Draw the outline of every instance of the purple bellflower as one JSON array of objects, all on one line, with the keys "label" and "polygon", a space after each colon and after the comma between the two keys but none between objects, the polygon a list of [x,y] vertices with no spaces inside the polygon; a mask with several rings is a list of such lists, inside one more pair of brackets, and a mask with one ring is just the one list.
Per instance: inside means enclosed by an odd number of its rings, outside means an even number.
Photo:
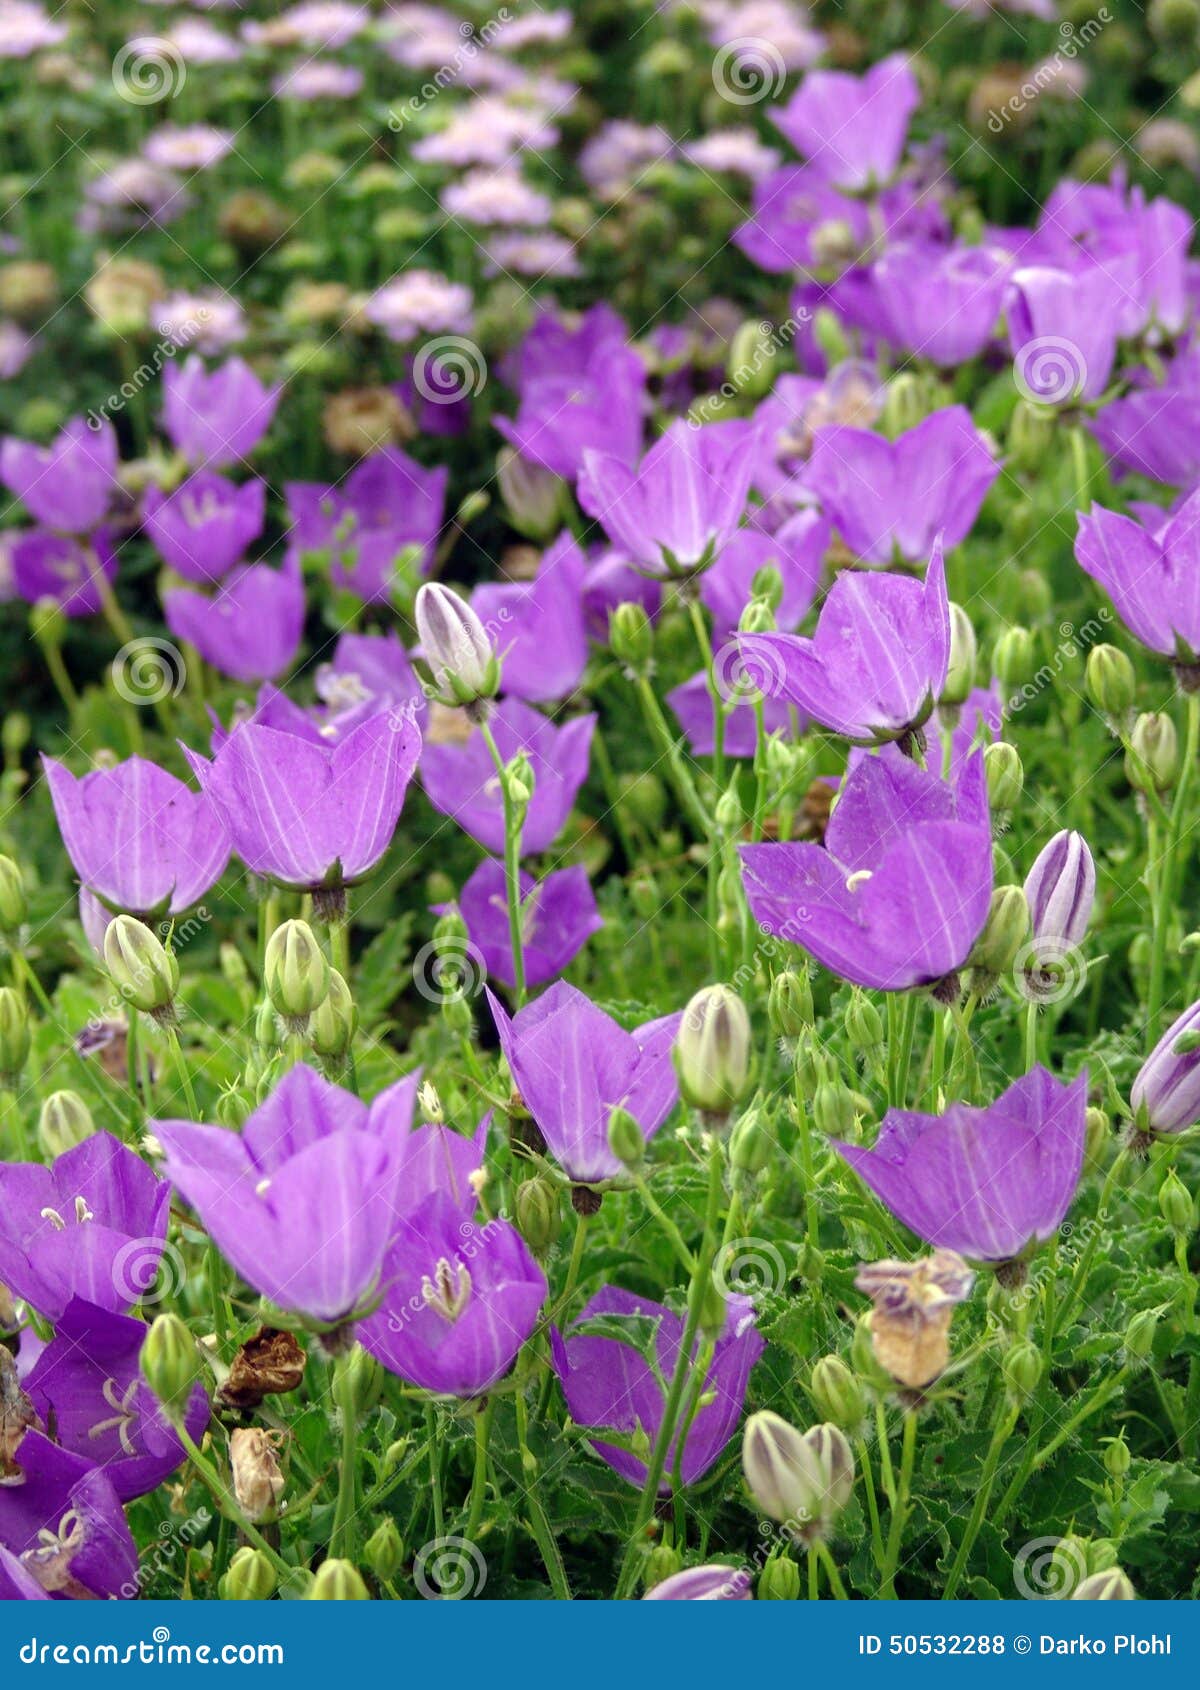
[{"label": "purple bellflower", "polygon": [[885,184],[895,173],[904,150],[910,118],[920,102],[920,89],[906,56],[895,53],[877,62],[862,77],[843,71],[814,70],[808,73],[787,106],[772,108],[769,116],[777,129],[828,181],[853,190]]},{"label": "purple bellflower", "polygon": [[26,1432],[15,1454],[21,1482],[0,1484],[0,1544],[19,1560],[21,1568],[49,1595],[64,1599],[131,1599],[139,1595],[138,1555],[119,1496],[106,1473],[93,1462],[53,1443],[38,1431]]},{"label": "purple bellflower", "polygon": [[752,596],[753,577],[768,565],[778,570],[784,591],[775,614],[777,626],[789,631],[801,623],[817,596],[830,537],[828,521],[813,507],[790,516],[773,534],[749,527],[737,530],[701,581],[700,598],[713,616],[714,639],[730,638]]},{"label": "purple bellflower", "polygon": [[751,1577],[745,1570],[721,1564],[711,1564],[686,1569],[670,1576],[645,1592],[643,1600],[751,1600]]},{"label": "purple bellflower", "polygon": [[190,476],[169,494],[152,487],[145,497],[143,528],[167,564],[186,579],[203,584],[219,580],[243,556],[248,546],[261,535],[264,523],[266,485],[255,477],[239,485],[212,471],[201,471]]},{"label": "purple bellflower", "polygon": [[233,571],[211,597],[192,588],[175,588],[164,593],[163,606],[167,627],[179,638],[195,646],[203,658],[222,673],[242,683],[276,678],[293,665],[302,637],[305,608],[305,593],[298,560],[290,554],[279,571],[265,564],[242,565]]},{"label": "purple bellflower", "polygon": [[44,448],[10,436],[0,446],[0,479],[37,522],[60,533],[79,535],[95,529],[105,518],[116,489],[118,454],[116,433],[106,418],[95,429],[83,418],[72,419],[49,446]]},{"label": "purple bellflower", "polygon": [[[520,877],[521,916],[526,984],[532,987],[546,983],[562,973],[590,937],[604,926],[584,866],[575,865],[548,873],[540,882],[523,870]],[[493,858],[487,858],[477,867],[463,887],[458,902],[471,944],[481,952],[488,974],[512,989],[516,983],[509,925],[504,864]]]},{"label": "purple bellflower", "polygon": [[894,991],[924,986],[953,992],[956,970],[964,964],[986,921],[993,883],[992,851],[982,752],[967,760],[958,783],[952,787],[894,751],[861,758],[846,779],[826,830],[824,845],[779,843],[742,846],[743,877],[752,914],[766,931],[800,945],[833,972],[862,987]]},{"label": "purple bellflower", "polygon": [[0,1280],[50,1321],[57,1321],[74,1296],[109,1312],[123,1312],[137,1302],[153,1283],[166,1236],[170,1190],[137,1155],[106,1132],[97,1132],[57,1158],[50,1169],[39,1164],[10,1163],[0,1165]]},{"label": "purple bellflower", "polygon": [[[662,1305],[613,1286],[605,1286],[586,1304],[574,1330],[563,1335],[552,1329],[553,1358],[571,1416],[579,1426],[615,1431],[628,1437],[642,1431],[653,1445],[661,1426],[665,1406],[663,1380],[673,1376],[684,1332],[684,1319]],[[682,1486],[694,1484],[709,1469],[732,1437],[743,1410],[751,1370],[766,1346],[755,1328],[754,1307],[748,1298],[738,1295],[728,1297],[726,1319],[704,1385],[704,1406],[692,1417],[681,1451],[676,1434],[668,1451],[660,1494],[669,1494],[676,1469]],[[591,1440],[594,1452],[631,1485],[642,1486],[647,1476],[647,1464],[630,1451],[600,1439]],[[606,1334],[587,1332],[588,1322],[603,1323]],[[626,1325],[628,1337],[608,1335]]]},{"label": "purple bellflower", "polygon": [[1095,897],[1096,873],[1091,851],[1079,832],[1064,830],[1055,835],[1039,854],[1025,880],[1024,889],[1029,906],[1034,940],[1040,950],[1045,948],[1054,956],[1081,945],[1087,931]]},{"label": "purple bellflower", "polygon": [[398,449],[388,447],[365,458],[337,488],[315,483],[288,483],[285,493],[293,525],[288,538],[298,551],[328,553],[333,580],[368,601],[388,601],[398,559],[412,547],[420,553],[418,571],[424,573],[432,562],[434,542],[443,522],[448,469],[427,469]]},{"label": "purple bellflower", "polygon": [[1191,494],[1156,536],[1135,520],[1097,505],[1079,516],[1075,555],[1082,569],[1105,589],[1126,626],[1147,648],[1189,670],[1200,664],[1200,492]]},{"label": "purple bellflower", "polygon": [[1034,266],[1017,270],[1012,277],[1006,313],[1017,384],[1032,400],[1051,405],[1094,399],[1104,392],[1114,365],[1121,315],[1131,292],[1110,270],[1097,265],[1085,270]]},{"label": "purple bellflower", "polygon": [[836,1149],[894,1215],[927,1244],[952,1250],[971,1261],[999,1266],[1019,1260],[1030,1248],[1049,1239],[1061,1224],[1075,1195],[1082,1168],[1087,1092],[1086,1072],[1064,1085],[1039,1066],[1015,1082],[987,1109],[954,1102],[941,1117],[894,1109],[886,1113],[874,1148],[838,1143]]},{"label": "purple bellflower", "polygon": [[913,243],[890,248],[872,269],[870,278],[871,320],[869,324],[894,345],[943,367],[955,368],[982,353],[992,340],[1000,317],[1011,260],[999,249],[983,247],[948,247],[936,244]]},{"label": "purple bellflower", "polygon": [[813,638],[777,633],[738,636],[738,650],[747,672],[761,679],[766,692],[795,704],[809,717],[852,741],[865,744],[905,738],[927,720],[946,681],[951,633],[941,542],[936,540],[924,582],[884,572],[840,572],[826,599]]},{"label": "purple bellflower", "polygon": [[[739,759],[753,757],[758,743],[758,728],[753,699],[759,683],[765,680],[754,663],[739,659],[729,677],[718,671],[717,682],[724,700],[723,749],[726,756]],[[716,752],[715,714],[708,671],[701,670],[666,694],[666,700],[679,722],[690,750],[695,756],[711,756]],[[767,693],[763,699],[763,724],[767,733],[797,731],[794,710],[785,698]]]},{"label": "purple bellflower", "polygon": [[84,539],[37,529],[14,532],[11,555],[12,582],[17,594],[31,604],[45,597],[56,601],[68,618],[95,615],[103,609],[104,583],[114,581],[117,571],[117,558],[110,529],[99,528]]},{"label": "purple bellflower", "polygon": [[149,920],[164,914],[179,914],[197,902],[218,880],[230,856],[230,840],[215,807],[204,794],[194,792],[171,774],[139,756],[77,777],[55,759],[43,756],[43,767],[63,842],[83,885],[114,909]]},{"label": "purple bellflower", "polygon": [[613,1110],[620,1106],[631,1115],[649,1141],[669,1115],[678,1098],[678,1084],[671,1053],[681,1016],[663,1016],[628,1033],[576,989],[560,981],[511,1018],[489,991],[488,999],[513,1081],[553,1155],[573,1182],[590,1184],[619,1176],[624,1167],[608,1146],[608,1125]]},{"label": "purple bellflower", "polygon": [[246,362],[235,356],[209,372],[198,355],[192,354],[182,364],[172,362],[165,371],[163,389],[163,424],[172,443],[194,466],[220,467],[246,458],[270,427],[278,404],[281,388],[265,386]]},{"label": "purple bellflower", "polygon": [[462,1399],[479,1397],[502,1378],[533,1331],[548,1290],[546,1279],[517,1230],[500,1217],[480,1224],[464,1219],[462,1210],[444,1194],[436,1191],[400,1219],[383,1270],[385,1289],[382,1305],[358,1329],[359,1340],[388,1370],[421,1389]]},{"label": "purple bellflower", "polygon": [[470,604],[492,634],[503,665],[502,685],[506,693],[533,703],[562,699],[573,693],[582,678],[588,654],[583,598],[586,561],[571,533],[565,532],[543,553],[535,579],[528,583],[486,583],[475,590]]}]

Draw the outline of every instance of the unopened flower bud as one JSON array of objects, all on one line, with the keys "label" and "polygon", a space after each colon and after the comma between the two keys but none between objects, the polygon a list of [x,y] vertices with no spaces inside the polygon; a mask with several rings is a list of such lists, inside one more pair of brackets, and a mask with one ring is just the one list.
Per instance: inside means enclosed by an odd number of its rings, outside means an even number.
[{"label": "unopened flower bud", "polygon": [[714,820],[717,830],[723,837],[728,838],[740,831],[745,818],[743,806],[737,793],[735,781],[718,799],[714,812]]},{"label": "unopened flower bud", "polygon": [[728,1317],[728,1304],[725,1292],[715,1277],[710,1275],[703,1288],[700,1302],[699,1329],[703,1337],[716,1341],[723,1334]]},{"label": "unopened flower bud", "polygon": [[1167,1136],[1183,1131],[1200,1121],[1200,1044],[1192,1036],[1200,1032],[1200,1002],[1191,1006],[1168,1028],[1143,1064],[1132,1085],[1130,1097],[1139,1131]]},{"label": "unopened flower bud", "polygon": [[31,1047],[31,1034],[27,1008],[21,995],[11,987],[2,987],[0,991],[0,1086],[13,1084],[23,1069]]},{"label": "unopened flower bud", "polygon": [[938,702],[944,705],[959,705],[967,700],[975,683],[977,655],[976,637],[973,624],[967,611],[955,602],[949,606],[951,633],[949,662],[946,680]]},{"label": "unopened flower bud", "polygon": [[1055,425],[1053,417],[1045,407],[1021,398],[1015,407],[1010,420],[1006,443],[1008,458],[1016,468],[1028,472],[1041,470],[1053,439]]},{"label": "unopened flower bud", "polygon": [[1172,719],[1164,713],[1143,713],[1134,721],[1125,762],[1126,778],[1138,791],[1164,793],[1174,786],[1179,771],[1179,753],[1177,733]]},{"label": "unopened flower bud", "polygon": [[610,1112],[607,1131],[609,1150],[627,1168],[638,1168],[645,1158],[646,1140],[643,1131],[631,1113],[620,1105]]},{"label": "unopened flower bud", "polygon": [[233,1130],[240,1130],[253,1111],[256,1100],[245,1087],[233,1086],[222,1091],[215,1105],[215,1116],[219,1124]]},{"label": "unopened flower bud", "polygon": [[1064,830],[1053,837],[1039,854],[1025,880],[1024,889],[1029,908],[1035,942],[1049,947],[1049,954],[1061,956],[1066,949],[1079,946],[1087,933],[1095,897],[1096,875],[1092,854],[1080,833]]},{"label": "unopened flower bud", "polygon": [[176,1314],[167,1313],[157,1316],[150,1326],[140,1353],[140,1369],[149,1387],[169,1414],[181,1412],[199,1374],[201,1364],[195,1341],[184,1322]]},{"label": "unopened flower bud", "polygon": [[882,1047],[884,1040],[884,1029],[881,1015],[874,1002],[856,987],[852,992],[844,1019],[845,1030],[853,1047],[864,1056],[871,1057]]},{"label": "unopened flower bud", "polygon": [[811,1106],[813,1123],[821,1134],[829,1138],[854,1141],[858,1134],[858,1109],[855,1094],[837,1079],[825,1079],[816,1087]]},{"label": "unopened flower bud", "polygon": [[251,1600],[264,1601],[270,1599],[277,1587],[277,1576],[270,1560],[261,1550],[245,1545],[235,1552],[219,1585],[219,1594],[223,1600]]},{"label": "unopened flower bud", "polygon": [[1129,1472],[1132,1460],[1131,1452],[1122,1434],[1107,1440],[1102,1459],[1106,1472],[1114,1479],[1123,1479]]},{"label": "unopened flower bud", "polygon": [[560,1234],[562,1223],[562,1210],[558,1189],[547,1179],[539,1176],[522,1182],[517,1188],[515,1199],[515,1219],[518,1230],[536,1256],[543,1256],[550,1250]]},{"label": "unopened flower bud", "polygon": [[902,371],[891,379],[885,390],[882,419],[883,431],[893,440],[919,425],[928,414],[928,400],[925,384],[913,371]]},{"label": "unopened flower bud", "polygon": [[645,609],[638,603],[630,601],[619,604],[610,614],[609,638],[613,654],[626,670],[635,675],[641,675],[646,672],[653,653],[653,629]]},{"label": "unopened flower bud", "polygon": [[293,919],[284,922],[274,930],[267,944],[264,963],[264,982],[270,1001],[291,1032],[302,1032],[307,1029],[310,1016],[326,999],[330,990],[331,970],[315,934],[307,922]]},{"label": "unopened flower bud", "polygon": [[765,564],[755,571],[751,583],[752,600],[762,601],[772,613],[777,612],[781,605],[784,593],[784,583],[781,571],[776,564]]},{"label": "unopened flower bud", "polygon": [[358,1011],[343,976],[336,969],[330,968],[327,995],[312,1014],[308,1030],[312,1046],[318,1055],[334,1063],[342,1061],[350,1049],[358,1024]]},{"label": "unopened flower bud", "polygon": [[243,956],[235,945],[227,941],[220,944],[219,951],[219,959],[222,976],[225,980],[240,996],[245,995],[248,1000],[253,991],[253,986],[249,969]]},{"label": "unopened flower bud", "polygon": [[27,919],[28,909],[23,880],[20,869],[12,859],[6,856],[0,856],[0,933],[10,936],[17,933]]},{"label": "unopened flower bud", "polygon": [[1136,686],[1135,672],[1129,656],[1117,647],[1106,643],[1095,646],[1088,655],[1085,674],[1088,694],[1095,708],[1118,728],[1123,725],[1133,708]]},{"label": "unopened flower bud", "polygon": [[651,1590],[679,1572],[682,1566],[682,1559],[677,1549],[672,1544],[658,1543],[646,1555],[644,1577],[644,1589]]},{"label": "unopened flower bud", "polygon": [[1034,636],[1026,627],[1016,625],[1007,629],[997,641],[993,655],[993,670],[1008,696],[1016,694],[1031,681],[1036,667]]},{"label": "unopened flower bud", "polygon": [[518,531],[535,541],[547,541],[555,535],[561,523],[565,485],[557,475],[526,458],[507,444],[497,453],[497,480],[509,519]]},{"label": "unopened flower bud", "polygon": [[834,1424],[821,1424],[802,1434],[772,1411],[759,1411],[747,1421],[743,1442],[743,1467],[748,1487],[760,1509],[804,1543],[823,1538],[852,1495],[855,1473],[853,1454],[843,1433]]},{"label": "unopened flower bud", "polygon": [[311,1600],[369,1600],[369,1593],[361,1575],[351,1562],[343,1559],[326,1559],[318,1570],[306,1599]]},{"label": "unopened flower bud", "polygon": [[1024,889],[1014,886],[1000,886],[993,891],[985,926],[970,955],[970,964],[994,981],[1010,970],[1029,932],[1029,909]]},{"label": "unopened flower bud", "polygon": [[757,1581],[755,1594],[758,1600],[798,1600],[801,1584],[800,1570],[795,1561],[784,1551],[773,1551],[765,1563]]},{"label": "unopened flower bud", "polygon": [[238,1427],[233,1430],[230,1439],[230,1462],[236,1499],[240,1508],[252,1524],[273,1516],[286,1482],[275,1455],[280,1437],[259,1427]]},{"label": "unopened flower bud", "polygon": [[1015,810],[1022,796],[1024,777],[1023,765],[1016,747],[1009,742],[999,741],[984,749],[984,768],[990,809],[995,816],[1003,817]]},{"label": "unopened flower bud", "polygon": [[817,1411],[825,1421],[853,1436],[860,1431],[866,1419],[866,1406],[862,1388],[855,1374],[839,1356],[831,1354],[821,1358],[813,1368],[809,1383],[809,1390]]},{"label": "unopened flower bud", "polygon": [[726,369],[728,381],[737,392],[751,399],[762,399],[772,390],[779,348],[772,325],[756,318],[743,321],[735,331],[730,343]]},{"label": "unopened flower bud", "polygon": [[108,973],[123,997],[133,1008],[149,1013],[157,1020],[168,1022],[174,1019],[174,1002],[179,983],[179,967],[175,958],[147,926],[129,914],[120,914],[109,923],[104,936],[104,960]]},{"label": "unopened flower bud", "polygon": [[1120,1567],[1114,1567],[1105,1571],[1089,1575],[1072,1591],[1070,1599],[1087,1600],[1108,1600],[1112,1599],[1135,1600],[1136,1594],[1129,1578]]},{"label": "unopened flower bud", "polygon": [[534,790],[534,776],[532,764],[527,754],[521,751],[505,767],[504,780],[510,802],[520,814],[522,821],[532,798]]},{"label": "unopened flower bud", "polygon": [[1159,1309],[1142,1310],[1131,1318],[1126,1327],[1124,1337],[1124,1347],[1127,1355],[1133,1362],[1144,1362],[1151,1356],[1160,1316]]},{"label": "unopened flower bud", "polygon": [[432,671],[434,682],[445,703],[474,707],[494,697],[499,689],[500,663],[494,646],[477,614],[459,594],[438,583],[426,583],[418,591],[415,603],[415,618],[424,656]]},{"label": "unopened flower bud", "polygon": [[751,1076],[751,1031],[748,1013],[740,997],[722,984],[704,988],[694,995],[684,1011],[673,1049],[683,1100],[704,1114],[725,1120],[747,1092]]},{"label": "unopened flower bud", "polygon": [[1089,1106],[1085,1114],[1085,1161],[1090,1171],[1103,1164],[1112,1140],[1112,1123],[1107,1111],[1097,1106]]},{"label": "unopened flower bud", "polygon": [[1160,1212],[1172,1230],[1185,1236],[1190,1234],[1195,1229],[1196,1221],[1195,1206],[1192,1196],[1175,1171],[1170,1169],[1159,1188],[1158,1201]]},{"label": "unopened flower bud", "polygon": [[[752,597],[739,617],[738,632],[744,634],[758,634],[775,632],[777,625],[774,612],[766,601]],[[752,692],[756,690],[747,676],[746,684]]]},{"label": "unopened flower bud", "polygon": [[775,1140],[760,1111],[752,1107],[739,1118],[730,1137],[730,1167],[736,1174],[757,1175],[769,1166],[775,1146]]},{"label": "unopened flower bud", "polygon": [[771,983],[768,999],[768,1017],[773,1034],[786,1039],[797,1039],[814,1023],[814,1008],[811,987],[807,973],[789,970],[776,976]]},{"label": "unopened flower bud", "polygon": [[404,1547],[397,1524],[391,1516],[386,1516],[368,1538],[364,1546],[363,1557],[366,1564],[375,1577],[383,1581],[391,1581],[396,1575],[404,1562]]},{"label": "unopened flower bud", "polygon": [[52,1160],[81,1144],[95,1133],[95,1124],[88,1106],[78,1094],[71,1090],[60,1090],[48,1097],[42,1105],[37,1128],[38,1140],[46,1155]]},{"label": "unopened flower bud", "polygon": [[1016,1402],[1024,1402],[1030,1398],[1040,1382],[1042,1371],[1042,1357],[1036,1346],[1026,1340],[1013,1343],[1002,1359],[1002,1369],[1006,1385]]}]

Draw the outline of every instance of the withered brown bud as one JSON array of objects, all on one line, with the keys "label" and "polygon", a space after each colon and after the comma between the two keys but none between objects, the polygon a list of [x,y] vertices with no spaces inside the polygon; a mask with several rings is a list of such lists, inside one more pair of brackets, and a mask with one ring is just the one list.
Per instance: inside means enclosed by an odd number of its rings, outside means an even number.
[{"label": "withered brown bud", "polygon": [[955,1307],[969,1295],[975,1275],[959,1255],[949,1250],[939,1250],[913,1264],[889,1259],[861,1266],[855,1280],[856,1287],[867,1294],[875,1305],[868,1320],[876,1362],[900,1385],[916,1391],[928,1386],[943,1372],[949,1360],[949,1331]]},{"label": "withered brown bud", "polygon": [[234,1429],[230,1441],[230,1459],[235,1493],[238,1504],[249,1521],[256,1523],[273,1514],[284,1489],[284,1477],[275,1454],[282,1442],[282,1434],[253,1427]]},{"label": "withered brown bud", "polygon": [[264,1326],[239,1349],[233,1360],[228,1378],[218,1393],[219,1400],[228,1406],[243,1410],[257,1408],[268,1394],[283,1394],[297,1389],[303,1381],[306,1359],[304,1350],[292,1333]]}]

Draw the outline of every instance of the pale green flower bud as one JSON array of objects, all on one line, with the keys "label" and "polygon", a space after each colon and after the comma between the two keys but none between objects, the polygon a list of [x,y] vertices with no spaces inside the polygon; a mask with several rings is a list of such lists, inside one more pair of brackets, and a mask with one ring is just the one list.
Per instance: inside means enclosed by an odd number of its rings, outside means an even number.
[{"label": "pale green flower bud", "polygon": [[166,1313],[156,1317],[149,1329],[140,1354],[140,1369],[150,1388],[169,1414],[181,1413],[200,1372],[201,1363],[195,1341],[184,1322],[177,1315]]},{"label": "pale green flower bud", "polygon": [[459,594],[437,582],[424,584],[416,594],[415,618],[423,652],[444,703],[475,707],[493,698],[499,689],[500,664],[494,645],[477,614]]},{"label": "pale green flower bud", "polygon": [[328,998],[332,970],[309,923],[294,919],[283,922],[272,934],[267,944],[264,965],[264,982],[270,1001],[290,1031],[302,1033],[307,1029],[311,1015]]},{"label": "pale green flower bud", "polygon": [[110,922],[104,936],[104,961],[111,979],[127,1002],[134,1008],[149,1013],[154,1019],[168,1024],[174,1020],[174,1002],[178,989],[180,975],[177,961],[150,929],[131,915],[121,913]]},{"label": "pale green flower bud", "polygon": [[61,1090],[50,1095],[41,1106],[37,1131],[39,1143],[48,1157],[54,1159],[82,1143],[95,1133],[95,1124],[87,1105],[75,1091]]},{"label": "pale green flower bud", "polygon": [[223,1600],[249,1600],[264,1601],[272,1598],[277,1586],[277,1576],[270,1560],[261,1550],[245,1545],[235,1552],[220,1583],[219,1592]]},{"label": "pale green flower bud", "polygon": [[748,1013],[742,1000],[726,986],[720,985],[703,988],[692,997],[683,1014],[673,1050],[682,1096],[689,1105],[704,1114],[724,1121],[745,1095],[751,1081],[751,1031]]},{"label": "pale green flower bud", "polygon": [[326,1559],[318,1570],[306,1600],[369,1600],[369,1593],[360,1573],[349,1561],[342,1559]]},{"label": "pale green flower bud", "polygon": [[950,603],[951,638],[949,663],[946,680],[939,701],[946,705],[960,705],[967,699],[975,683],[977,656],[976,638],[973,624],[967,611],[957,603]]}]

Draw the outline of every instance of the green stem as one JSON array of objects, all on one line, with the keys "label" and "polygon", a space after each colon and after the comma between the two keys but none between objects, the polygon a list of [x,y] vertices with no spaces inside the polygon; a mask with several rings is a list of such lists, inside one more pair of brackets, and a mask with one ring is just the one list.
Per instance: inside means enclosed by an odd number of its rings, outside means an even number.
[{"label": "green stem", "polygon": [[179,1076],[188,1112],[188,1119],[199,1124],[200,1118],[197,1108],[189,1071],[183,1052],[177,1029],[172,1026],[167,1029],[168,1041],[172,1054],[173,1061]]},{"label": "green stem", "polygon": [[1057,1450],[1070,1438],[1082,1423],[1104,1405],[1123,1386],[1130,1370],[1124,1365],[1118,1372],[1095,1388],[1071,1417],[1060,1428],[1053,1438],[1038,1451],[1032,1460],[1032,1471],[1039,1471]]},{"label": "green stem", "polygon": [[651,735],[664,760],[682,806],[699,838],[708,840],[712,825],[691,776],[686,767],[677,742],[664,717],[649,681],[643,676],[636,679],[636,690]]},{"label": "green stem", "polygon": [[868,1444],[865,1437],[859,1437],[855,1443],[858,1460],[863,1472],[873,1556],[878,1571],[882,1571],[884,1563],[884,1547],[878,1507],[878,1502]]},{"label": "green stem", "polygon": [[846,1591],[835,1562],[827,1545],[823,1540],[816,1545],[817,1554],[824,1569],[835,1598],[842,1601],[848,1600]]},{"label": "green stem", "polygon": [[884,1566],[879,1593],[879,1599],[896,1599],[895,1579],[909,1503],[915,1456],[917,1421],[916,1411],[910,1409],[905,1412],[903,1427],[901,1465],[893,1504]]},{"label": "green stem", "polygon": [[488,1447],[495,1402],[490,1398],[484,1407],[475,1416],[475,1456],[466,1533],[467,1540],[473,1542],[481,1522],[486,1494],[488,1458]]},{"label": "green stem", "polygon": [[353,1376],[350,1366],[352,1352],[335,1362],[333,1392],[341,1417],[341,1452],[337,1495],[330,1544],[330,1556],[346,1556],[353,1558],[353,1522],[356,1510],[357,1436],[357,1407]]},{"label": "green stem", "polygon": [[1152,943],[1146,1021],[1146,1051],[1150,1051],[1158,1041],[1164,994],[1167,937],[1174,903],[1176,857],[1181,843],[1188,799],[1200,744],[1200,692],[1187,694],[1187,711],[1184,753],[1161,852],[1155,861],[1156,830],[1152,821],[1148,826],[1148,865],[1153,876]]},{"label": "green stem", "polygon": [[1028,1075],[1037,1064],[1038,1058],[1038,1031],[1037,1018],[1038,1010],[1036,1002],[1031,998],[1026,1002],[1024,1014],[1024,1072]]},{"label": "green stem", "polygon": [[971,1514],[952,1565],[942,1599],[947,1601],[953,1598],[984,1519],[994,1483],[1001,1452],[1005,1443],[1015,1428],[1020,1408],[1014,1405],[998,1421],[986,1456]]},{"label": "green stem", "polygon": [[504,862],[510,938],[513,960],[516,1005],[518,1009],[523,1005],[526,991],[520,882],[520,849],[522,822],[520,807],[513,802],[505,765],[488,722],[482,721],[480,728],[499,778],[504,811],[505,841]]}]

